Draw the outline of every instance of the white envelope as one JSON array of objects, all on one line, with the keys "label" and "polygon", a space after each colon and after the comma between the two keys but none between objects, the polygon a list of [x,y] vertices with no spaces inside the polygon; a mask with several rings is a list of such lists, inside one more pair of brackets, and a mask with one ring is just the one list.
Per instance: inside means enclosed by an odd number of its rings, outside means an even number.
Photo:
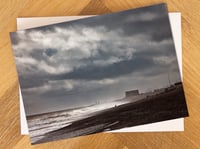
[{"label": "white envelope", "polygon": [[[154,123],[136,126],[112,131],[110,132],[146,132],[175,131],[184,131],[184,118],[179,118],[177,119],[171,120]],[[80,19],[90,17],[92,16],[66,16],[64,17],[42,17],[22,18],[17,18],[17,30],[32,28],[47,25],[58,23]],[[181,76],[182,78],[182,59],[181,30],[181,14],[179,13],[169,13],[169,17],[171,25],[172,33],[175,45],[176,52],[178,60]],[[20,101],[20,113],[21,133],[22,135],[26,135],[29,134],[28,129],[25,113],[24,108],[21,92],[19,87]]]}]

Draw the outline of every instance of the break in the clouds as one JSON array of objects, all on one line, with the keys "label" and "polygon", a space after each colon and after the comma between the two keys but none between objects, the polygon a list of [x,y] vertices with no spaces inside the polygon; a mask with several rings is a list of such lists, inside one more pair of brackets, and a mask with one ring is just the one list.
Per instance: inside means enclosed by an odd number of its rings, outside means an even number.
[{"label": "break in the clouds", "polygon": [[97,101],[114,100],[123,97],[126,90],[138,89],[143,92],[167,86],[169,83],[168,76],[171,82],[175,82],[180,81],[180,76],[167,13],[166,8],[164,4],[152,6],[141,9],[131,10],[105,15],[63,23],[42,27],[20,31],[11,34],[11,38],[13,45],[14,53],[23,97],[27,114],[33,114],[40,113],[91,104]]}]

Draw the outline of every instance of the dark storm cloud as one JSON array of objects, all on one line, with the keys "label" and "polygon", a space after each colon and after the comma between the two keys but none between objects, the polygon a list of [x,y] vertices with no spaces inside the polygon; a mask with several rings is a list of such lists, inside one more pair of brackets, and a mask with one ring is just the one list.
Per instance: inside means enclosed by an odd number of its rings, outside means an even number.
[{"label": "dark storm cloud", "polygon": [[34,76],[35,75],[31,76],[30,76],[27,78],[22,75],[23,76],[19,76],[20,86],[22,89],[31,88],[32,88],[44,85],[47,81],[48,83],[48,77]]},{"label": "dark storm cloud", "polygon": [[[80,25],[89,27],[102,26],[106,27],[109,31],[111,30],[122,29],[123,33],[124,34],[119,36],[130,36],[138,34],[145,34],[145,35],[150,37],[153,41],[161,41],[165,39],[169,39],[171,36],[171,32],[169,24],[168,14],[167,13],[159,13],[167,11],[165,5],[156,5],[158,6],[147,7],[147,10],[145,7],[145,11],[141,11],[140,9],[124,11],[123,12],[106,15],[102,15],[102,16],[85,19],[84,21],[79,20],[77,21],[69,22],[69,24],[62,23],[58,26],[65,29],[67,25],[72,25],[78,23]],[[151,14],[155,17],[148,19],[148,14]],[[122,25],[121,22],[126,22],[124,21],[128,21]],[[139,18],[137,17],[143,14],[144,15]],[[141,18],[144,17],[146,16],[147,18],[143,19]],[[114,21],[112,20],[118,20],[118,22]],[[112,17],[112,19],[109,18]]]},{"label": "dark storm cloud", "polygon": [[[88,27],[93,26],[91,27],[100,26],[104,26],[110,29],[114,29],[117,27],[119,27],[119,24],[131,16],[135,16],[136,20],[133,17],[132,19],[133,23],[135,21],[140,21],[141,19],[142,18],[136,18],[142,14],[146,14],[150,13],[158,17],[160,17],[167,16],[166,5],[164,4],[159,4],[157,5],[156,5],[148,7],[144,7],[144,9],[138,8],[140,9],[133,9],[115,13],[102,15],[97,17],[93,17],[84,19],[81,19],[65,23],[59,23],[57,27],[64,28],[65,28],[71,25],[77,25],[75,24],[83,25]],[[119,20],[117,21],[112,21],[114,20]],[[160,13],[161,12],[163,13]],[[82,21],[83,20],[85,21]]]},{"label": "dark storm cloud", "polygon": [[[96,80],[108,78],[114,78],[132,73],[133,72],[140,72],[143,70],[150,69],[154,66],[156,65],[153,60],[153,59],[148,56],[140,56],[138,55],[133,57],[129,60],[120,61],[120,62],[105,66],[100,67],[96,67],[92,65],[91,66],[83,67],[76,69],[72,72],[66,74],[56,75],[58,76],[53,76],[52,79],[75,79],[92,80]],[[158,64],[157,69],[159,69],[159,67],[164,67],[159,65]],[[156,72],[152,73],[155,75]]]},{"label": "dark storm cloud", "polygon": [[49,48],[45,50],[45,54],[50,57],[57,53],[58,52],[57,49],[56,49]]},{"label": "dark storm cloud", "polygon": [[[144,7],[144,9],[137,9],[124,11],[110,14],[103,15],[96,17],[96,16],[89,18],[81,19],[68,22],[64,23],[59,23],[55,25],[57,26],[48,25],[44,27],[40,27],[32,29],[27,29],[27,33],[34,31],[40,31],[44,33],[51,32],[56,32],[55,28],[62,28],[67,29],[71,27],[71,26],[76,27],[76,25],[84,27],[92,27],[103,26],[110,30],[122,29],[125,35],[124,36],[136,34],[140,34],[145,33],[151,35],[153,40],[160,41],[170,37],[171,33],[170,34],[170,29],[168,25],[168,15],[166,11],[166,7],[165,4],[158,4],[160,5],[156,5],[148,7]],[[152,14],[156,18],[148,19],[148,18],[148,14]],[[145,15],[142,17],[147,16],[147,20],[140,18],[137,17],[141,15]],[[131,17],[131,20],[129,20],[123,25],[121,25],[121,22],[124,22]],[[77,32],[81,33],[81,32],[80,28],[76,28]],[[150,31],[149,28],[153,28]],[[119,20],[117,21],[112,21],[114,20]],[[164,12],[165,13],[160,13],[160,12]],[[156,33],[156,32],[160,32],[161,33]]]},{"label": "dark storm cloud", "polygon": [[18,34],[14,33],[10,33],[11,38],[12,36],[11,41],[13,45],[17,45],[18,44],[20,40]]},{"label": "dark storm cloud", "polygon": [[49,74],[43,75],[41,73],[39,77],[38,74],[32,74],[28,76],[20,75],[19,79],[21,88],[24,89],[28,88],[32,88],[44,85],[46,83],[49,81],[50,76],[47,75]]},{"label": "dark storm cloud", "polygon": [[[151,20],[145,21],[129,22],[125,24],[124,23],[123,30],[124,36],[130,36],[138,34],[145,34],[151,38],[153,42],[154,41],[160,41],[171,38],[171,31],[169,26],[168,15],[167,15],[154,19],[153,21]],[[148,29],[151,28],[151,30]]]},{"label": "dark storm cloud", "polygon": [[142,51],[136,51],[135,56],[143,56],[145,55],[149,57],[150,58],[163,56],[167,56],[171,57],[172,55],[172,57],[176,54],[175,51],[174,47],[171,45],[165,45],[164,47],[163,45],[161,49],[161,47],[158,49],[153,48],[149,47],[150,48],[146,47],[143,49],[140,50]]}]

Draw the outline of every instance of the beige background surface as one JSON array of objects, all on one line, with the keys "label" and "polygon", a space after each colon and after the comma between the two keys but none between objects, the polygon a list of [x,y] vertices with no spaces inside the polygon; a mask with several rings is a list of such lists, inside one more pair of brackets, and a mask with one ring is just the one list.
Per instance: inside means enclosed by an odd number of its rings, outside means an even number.
[{"label": "beige background surface", "polygon": [[187,148],[200,148],[200,73],[200,0],[166,0],[170,12],[182,12],[182,27],[183,49],[183,78],[186,97],[190,115],[190,117],[185,119],[185,131],[177,133],[137,133],[99,134],[69,139],[31,146],[28,136],[20,136],[19,104],[18,85],[17,75],[12,52],[9,36],[9,32],[16,30],[16,18],[19,17],[44,16],[85,15],[109,13],[127,9],[140,7],[152,4],[156,4],[164,1],[156,0],[75,0],[50,0],[52,1],[39,0],[35,1],[31,0],[1,0],[0,3],[0,149],[15,148],[20,149],[37,148],[44,148],[52,149],[56,148],[89,149],[112,149],[153,148],[178,148],[182,149]]}]

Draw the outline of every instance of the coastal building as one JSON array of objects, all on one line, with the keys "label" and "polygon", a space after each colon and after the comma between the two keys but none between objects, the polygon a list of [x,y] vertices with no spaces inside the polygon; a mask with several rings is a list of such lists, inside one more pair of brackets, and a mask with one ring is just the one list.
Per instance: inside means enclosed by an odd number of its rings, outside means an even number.
[{"label": "coastal building", "polygon": [[139,95],[139,90],[129,90],[131,91],[126,91],[125,94],[126,97],[135,96]]}]

